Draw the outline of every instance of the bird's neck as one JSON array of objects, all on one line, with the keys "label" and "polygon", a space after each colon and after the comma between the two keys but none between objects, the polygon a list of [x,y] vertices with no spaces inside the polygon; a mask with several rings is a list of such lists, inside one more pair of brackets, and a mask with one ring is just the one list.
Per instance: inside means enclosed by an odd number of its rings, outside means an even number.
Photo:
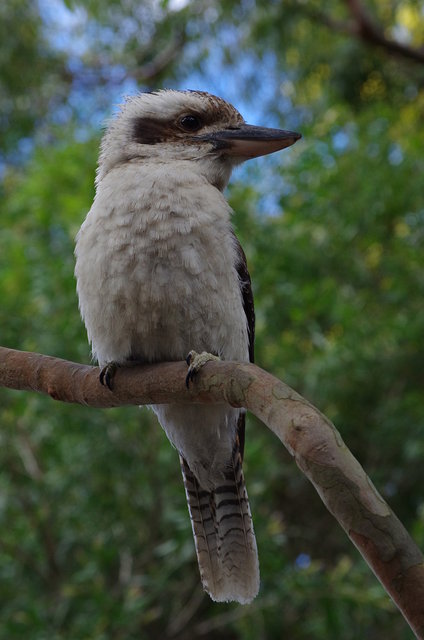
[{"label": "bird's neck", "polygon": [[120,180],[137,181],[141,184],[153,180],[159,184],[163,183],[165,187],[172,188],[189,185],[196,183],[200,185],[205,183],[223,192],[229,181],[233,166],[228,160],[211,155],[207,155],[194,160],[180,159],[169,160],[156,156],[149,158],[134,157],[104,173],[100,169],[98,173],[97,186],[108,177],[116,180],[118,175]]},{"label": "bird's neck", "polygon": [[[98,215],[105,215],[110,208],[110,203],[116,203],[115,209],[120,211],[120,219],[122,224],[124,214],[134,218],[138,226],[148,224],[154,219],[167,219],[178,222],[190,219],[191,224],[197,225],[222,223],[228,224],[232,212],[220,188],[211,182],[200,169],[194,171],[192,164],[185,162],[173,163],[138,163],[134,161],[119,166],[108,172],[97,184],[96,202]],[[226,185],[221,183],[222,188]]]}]

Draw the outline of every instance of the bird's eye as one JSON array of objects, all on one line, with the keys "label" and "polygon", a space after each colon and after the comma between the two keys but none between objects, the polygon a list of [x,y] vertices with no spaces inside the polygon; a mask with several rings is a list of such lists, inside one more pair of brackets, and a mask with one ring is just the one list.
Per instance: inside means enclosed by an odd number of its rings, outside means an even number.
[{"label": "bird's eye", "polygon": [[202,125],[201,121],[199,117],[194,115],[186,115],[181,118],[179,122],[180,125],[184,130],[192,132],[198,131]]}]

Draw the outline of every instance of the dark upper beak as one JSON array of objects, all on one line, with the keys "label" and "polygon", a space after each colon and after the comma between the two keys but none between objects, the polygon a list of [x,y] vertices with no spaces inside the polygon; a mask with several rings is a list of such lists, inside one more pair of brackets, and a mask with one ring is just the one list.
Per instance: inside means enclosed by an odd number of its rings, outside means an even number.
[{"label": "dark upper beak", "polygon": [[222,150],[227,155],[248,159],[269,154],[293,145],[298,140],[301,138],[301,134],[295,132],[277,129],[255,126],[246,124],[242,124],[237,128],[226,129],[201,137],[214,143],[216,149]]}]

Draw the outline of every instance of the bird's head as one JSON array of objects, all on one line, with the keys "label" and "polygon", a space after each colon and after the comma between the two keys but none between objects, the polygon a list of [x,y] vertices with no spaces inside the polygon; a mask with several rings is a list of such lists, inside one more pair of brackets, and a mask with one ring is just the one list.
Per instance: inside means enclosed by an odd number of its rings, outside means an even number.
[{"label": "bird's head", "polygon": [[220,98],[205,92],[189,91],[163,90],[150,93],[144,93],[128,99],[122,106],[119,113],[110,123],[102,140],[98,174],[98,182],[112,169],[130,163],[159,163],[169,165],[168,172],[175,171],[183,162],[186,167],[188,162],[196,173],[202,174],[213,185],[222,190],[227,183],[234,166],[248,159],[274,152],[294,144],[301,136],[295,132],[248,125],[237,110],[227,102]]}]

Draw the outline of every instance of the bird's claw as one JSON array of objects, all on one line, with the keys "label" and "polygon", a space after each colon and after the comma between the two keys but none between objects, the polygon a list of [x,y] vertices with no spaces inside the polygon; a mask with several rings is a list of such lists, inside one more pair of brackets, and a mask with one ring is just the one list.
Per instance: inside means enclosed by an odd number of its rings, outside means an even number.
[{"label": "bird's claw", "polygon": [[117,370],[119,366],[117,363],[112,361],[106,364],[101,370],[99,377],[100,383],[104,386],[108,387],[108,389],[112,391],[113,387],[113,380],[115,376]]},{"label": "bird's claw", "polygon": [[186,362],[188,366],[188,371],[186,377],[185,383],[187,388],[189,388],[190,382],[194,380],[194,378],[200,369],[209,361],[218,361],[221,359],[219,357],[207,352],[198,353],[192,349],[186,357]]}]

